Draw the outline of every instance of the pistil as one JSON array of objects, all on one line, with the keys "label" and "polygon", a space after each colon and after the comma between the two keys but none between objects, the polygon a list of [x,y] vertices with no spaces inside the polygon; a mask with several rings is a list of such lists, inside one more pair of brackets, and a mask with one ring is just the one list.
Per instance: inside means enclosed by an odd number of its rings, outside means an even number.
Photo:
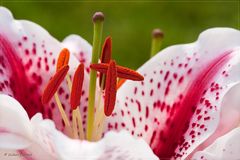
[{"label": "pistil", "polygon": [[[91,140],[92,139],[92,135],[94,119],[95,100],[96,81],[97,75],[96,71],[92,70],[90,72],[89,95],[88,99],[89,99],[88,103],[87,122],[87,140]],[[98,12],[94,14],[93,18],[94,28],[93,43],[92,58],[91,62],[93,63],[97,63],[98,61],[101,48],[102,31],[103,27],[104,16],[103,13],[99,12]]]},{"label": "pistil", "polygon": [[161,48],[162,42],[164,36],[163,32],[159,29],[154,29],[152,33],[152,37],[151,52],[150,57],[152,57],[159,52]]}]

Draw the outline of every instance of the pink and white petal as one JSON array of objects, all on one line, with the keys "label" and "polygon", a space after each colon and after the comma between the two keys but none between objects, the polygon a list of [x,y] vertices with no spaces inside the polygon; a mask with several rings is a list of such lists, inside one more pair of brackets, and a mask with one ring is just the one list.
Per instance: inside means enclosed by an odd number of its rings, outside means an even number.
[{"label": "pink and white petal", "polygon": [[[59,137],[55,138],[57,139],[62,139],[66,145],[59,147],[61,153],[62,159],[67,159],[76,160],[80,159],[93,160],[115,160],[119,159],[144,160],[148,159],[149,160],[157,160],[158,158],[154,154],[151,149],[146,142],[142,139],[136,139],[131,136],[127,131],[122,131],[118,133],[116,132],[110,132],[106,133],[105,137],[99,141],[98,142],[78,141],[61,138],[59,133]],[[65,147],[67,146],[75,146],[73,147]]]},{"label": "pink and white petal", "polygon": [[142,139],[136,139],[130,135],[127,131],[122,131],[118,133],[116,132],[107,132],[104,138],[97,142],[79,141],[81,140],[71,139],[60,132],[56,130],[53,124],[50,120],[42,120],[40,115],[35,115],[31,121],[34,126],[34,133],[36,133],[39,138],[36,140],[36,144],[33,145],[26,150],[27,153],[34,155],[34,157],[42,157],[40,152],[34,152],[40,147],[44,148],[46,153],[50,151],[57,157],[54,157],[58,159],[69,160],[67,159],[76,160],[82,159],[91,160],[104,160],[106,159],[111,160],[122,159],[143,160],[147,159],[152,160],[157,160],[157,157],[152,151],[148,144]]},{"label": "pink and white petal", "polygon": [[117,96],[117,103],[114,111],[106,126],[106,130],[117,130],[126,129],[135,136],[142,137],[148,142],[155,153],[161,158],[180,157],[184,159],[195,148],[214,132],[219,121],[222,100],[226,92],[235,84],[239,82],[240,78],[238,74],[240,71],[240,31],[228,28],[214,28],[202,32],[195,43],[173,46],[163,50],[145,64],[138,70],[145,78],[143,82],[134,82],[128,81],[119,90]]},{"label": "pink and white petal", "polygon": [[0,116],[1,114],[0,123],[0,129],[1,127],[0,138],[1,142],[0,147],[0,159],[29,159],[33,160],[42,158],[48,160],[56,159],[56,154],[53,147],[52,141],[48,137],[50,130],[44,128],[54,128],[56,131],[54,124],[51,120],[43,120],[40,114],[34,115],[31,121],[30,121],[26,112],[19,102],[13,98],[7,95],[0,94]]},{"label": "pink and white petal", "polygon": [[[63,129],[62,121],[55,103],[53,99],[48,105],[43,106],[41,103],[41,95],[43,90],[50,78],[55,73],[56,67],[56,63],[59,52],[64,46],[49,34],[48,32],[38,25],[32,22],[24,20],[14,20],[14,19],[10,11],[3,7],[0,7],[0,15],[1,13],[0,22],[1,27],[0,34],[0,72],[1,76],[0,81],[0,89],[1,93],[9,94],[17,99],[24,107],[31,118],[36,112],[41,112],[45,118],[53,119],[59,129]],[[69,97],[70,93],[67,87],[67,83],[65,81],[58,91],[62,103],[67,113],[70,116]],[[71,54],[69,63],[70,67],[70,76],[73,74],[79,63],[75,56]],[[85,95],[88,95],[88,85],[86,80],[84,89]],[[86,103],[86,97],[83,98],[81,104]]]},{"label": "pink and white petal", "polygon": [[[30,145],[30,140],[29,138],[32,133],[31,132],[30,124],[27,113],[26,112],[18,102],[14,99],[8,96],[9,95],[0,94],[0,141],[1,141],[0,145],[0,149],[21,149],[26,147]],[[18,124],[15,123],[17,122]]]},{"label": "pink and white petal", "polygon": [[[60,143],[58,142],[54,142],[52,137],[55,132],[60,133],[55,127],[55,125],[53,121],[48,119],[43,120],[42,114],[38,113],[32,117],[31,120],[31,126],[33,131],[32,142],[31,146],[25,149],[24,151],[29,154],[32,155],[33,159],[39,159],[40,157],[43,159],[50,159],[48,160],[54,159],[58,159],[59,156],[56,149],[56,143]],[[59,139],[57,140],[61,142],[61,140]]]},{"label": "pink and white petal", "polygon": [[226,94],[223,99],[221,110],[220,119],[220,121],[217,128],[213,134],[206,140],[194,150],[195,151],[188,156],[190,159],[195,152],[204,150],[206,148],[216,140],[217,138],[222,136],[229,132],[238,126],[240,121],[240,101],[239,97],[240,93],[240,84],[237,84],[229,90]]},{"label": "pink and white petal", "polygon": [[[121,159],[146,160],[144,159],[154,160],[158,159],[153,153],[150,147],[144,140],[140,139],[136,139],[131,136],[128,132],[124,131],[117,133],[111,132],[107,133],[103,139],[97,142],[93,142],[83,141],[71,139],[66,136],[55,128],[53,121],[47,119],[43,120],[42,115],[39,113],[32,117],[31,122],[28,118],[26,113],[20,104],[14,99],[6,95],[0,95],[0,99],[3,99],[7,100],[5,104],[4,102],[1,107],[1,116],[5,114],[10,117],[16,116],[14,119],[10,119],[10,121],[8,117],[2,117],[3,121],[5,120],[5,124],[0,123],[0,127],[8,130],[10,134],[15,134],[15,130],[19,135],[24,135],[22,138],[28,142],[26,145],[19,145],[21,144],[25,144],[21,141],[11,141],[9,137],[6,137],[6,142],[2,140],[2,134],[1,132],[0,159],[11,159],[13,154],[21,156],[27,159],[35,160],[40,159],[48,160],[57,159],[67,159],[76,160],[80,159],[93,160],[103,160],[108,159],[110,160]],[[5,146],[1,144],[4,142]],[[9,107],[9,110],[5,109]],[[27,131],[30,134],[26,134]]]},{"label": "pink and white petal", "polygon": [[[51,38],[49,34],[39,26],[33,23],[27,21],[21,20],[14,20],[10,11],[5,8],[1,7],[0,10],[1,15],[0,22],[2,28],[0,33],[1,41],[1,54],[4,58],[4,62],[8,64],[9,71],[8,75],[12,80],[8,82],[10,87],[13,92],[13,96],[25,107],[29,115],[32,116],[38,111],[44,112],[44,109],[40,101],[40,88],[42,89],[48,79],[54,72],[55,66],[54,68],[48,63],[54,59],[50,55],[50,53],[46,51],[45,56],[44,53],[45,43],[49,45],[49,51],[53,49],[56,53],[56,49],[60,50],[59,43],[55,39]],[[31,108],[30,106],[36,106]]]},{"label": "pink and white petal", "polygon": [[240,128],[238,127],[223,136],[218,138],[215,142],[208,147],[202,151],[196,152],[193,157],[192,159],[195,160],[224,160],[228,159],[235,160],[239,159],[240,155],[239,149],[240,147]]},{"label": "pink and white petal", "polygon": [[68,48],[71,52],[73,54],[74,54],[77,59],[82,63],[83,63],[88,73],[90,72],[90,68],[89,68],[91,60],[92,51],[92,47],[86,40],[81,37],[77,35],[70,35],[64,39],[62,43],[64,47]]},{"label": "pink and white petal", "polygon": [[33,130],[35,134],[35,138],[33,144],[29,147],[23,150],[24,152],[30,155],[34,159],[38,159],[39,156],[42,159],[49,159],[76,160],[82,159],[91,160],[104,160],[106,159],[111,160],[122,159],[143,160],[147,159],[152,160],[156,160],[158,159],[149,146],[143,139],[136,139],[130,135],[127,131],[122,131],[118,133],[114,132],[110,132],[106,133],[104,138],[97,142],[79,141],[81,140],[71,139],[69,138],[57,130],[56,129],[53,124],[51,120],[42,120],[40,114],[34,116],[31,121],[32,122]]}]

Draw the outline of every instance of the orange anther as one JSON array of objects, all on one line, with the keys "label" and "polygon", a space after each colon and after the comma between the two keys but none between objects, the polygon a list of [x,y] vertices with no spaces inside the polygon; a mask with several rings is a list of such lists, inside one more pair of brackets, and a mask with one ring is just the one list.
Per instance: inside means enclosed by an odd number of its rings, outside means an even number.
[{"label": "orange anther", "polygon": [[[112,40],[110,36],[108,36],[105,40],[104,44],[102,48],[101,59],[101,63],[109,63],[111,59],[112,51]],[[100,73],[99,84],[101,86],[103,79],[103,75],[104,74]],[[105,83],[104,81],[103,88],[104,90],[105,88]]]},{"label": "orange anther", "polygon": [[69,60],[70,56],[70,53],[68,49],[67,48],[63,48],[65,49],[62,49],[59,55],[57,62],[57,66],[56,71],[57,71],[63,66],[68,65]]},{"label": "orange anther", "polygon": [[69,66],[68,65],[64,65],[66,66],[61,67],[54,75],[50,80],[47,85],[45,89],[44,90],[42,97],[42,103],[44,104],[48,103],[53,96],[56,92],[58,88],[64,79],[67,74],[68,70],[69,70]]},{"label": "orange anther", "polygon": [[[142,75],[135,71],[125,67],[119,66],[118,65],[116,66],[117,70],[117,77],[126,79],[136,81],[140,81],[144,80],[144,77]],[[107,72],[107,70],[109,66],[109,64],[104,63],[101,63],[97,64],[92,64],[90,65],[91,69],[93,69],[99,72],[106,74]]]},{"label": "orange anther", "polygon": [[71,95],[70,102],[72,110],[74,110],[80,105],[80,101],[82,93],[82,89],[84,77],[84,65],[82,64],[80,64],[75,72],[73,80],[73,86],[72,84]]},{"label": "orange anther", "polygon": [[116,99],[117,85],[117,72],[116,65],[115,61],[111,61],[108,68],[106,78],[106,84],[105,95],[104,108],[104,112],[106,116],[110,116],[112,113],[114,109]]}]

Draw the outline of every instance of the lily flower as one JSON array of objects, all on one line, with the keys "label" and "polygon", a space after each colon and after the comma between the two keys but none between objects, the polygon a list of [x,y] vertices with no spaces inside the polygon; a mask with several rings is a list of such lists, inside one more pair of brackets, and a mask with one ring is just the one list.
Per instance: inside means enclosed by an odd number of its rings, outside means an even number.
[{"label": "lily flower", "polygon": [[[14,20],[10,11],[1,6],[0,11],[0,111],[0,159],[69,159],[73,160],[84,159],[108,160],[123,159],[184,159],[188,158],[197,159],[236,159],[240,157],[238,149],[240,136],[239,126],[240,116],[238,92],[240,77],[240,31],[229,28],[215,28],[204,31],[194,43],[172,46],[161,51],[142,66],[136,72],[118,65],[110,58],[106,61],[99,62],[92,54],[99,52],[98,41],[101,37],[95,36],[98,40],[93,42],[93,52],[91,45],[79,36],[70,34],[61,44],[41,27],[34,23],[23,20]],[[56,70],[59,54],[63,48],[68,48],[70,52],[69,62],[64,60],[61,66]],[[125,73],[130,73],[132,80],[136,80],[137,76],[143,75],[139,82],[133,81],[126,81],[117,91],[116,81],[117,77],[130,79]],[[101,72],[100,86],[96,85],[96,92],[91,95],[92,79],[98,79],[94,70]],[[96,24],[95,31],[101,30],[101,13],[94,20]],[[93,128],[89,127],[87,122],[94,122]],[[89,101],[95,106],[89,110]],[[95,116],[94,118],[89,120],[89,115]],[[99,99],[90,99],[96,95]],[[92,109],[93,113],[88,114]],[[103,99],[105,104],[101,104]]]}]

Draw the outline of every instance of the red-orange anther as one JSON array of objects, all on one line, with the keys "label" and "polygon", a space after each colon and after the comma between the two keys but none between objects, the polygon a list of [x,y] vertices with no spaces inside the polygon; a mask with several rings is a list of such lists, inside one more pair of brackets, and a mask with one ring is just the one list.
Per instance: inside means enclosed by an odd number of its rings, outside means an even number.
[{"label": "red-orange anther", "polygon": [[101,57],[101,63],[109,63],[111,59],[112,51],[112,40],[110,36],[108,36],[105,40],[102,50]]},{"label": "red-orange anther", "polygon": [[[112,40],[110,36],[108,36],[105,40],[104,44],[102,48],[101,59],[100,58],[101,62],[102,63],[109,63],[111,59],[112,51]],[[100,73],[99,84],[101,86],[103,82],[103,89],[105,89],[105,84],[106,80],[103,79],[103,75],[104,74]],[[101,81],[105,80],[104,81],[104,82]]]},{"label": "red-orange anther", "polygon": [[58,70],[50,80],[47,85],[45,89],[44,90],[42,97],[42,103],[44,104],[48,103],[53,96],[56,92],[58,88],[64,79],[69,69],[69,67],[70,66],[66,65],[64,66]]},{"label": "red-orange anther", "polygon": [[104,108],[104,112],[106,116],[110,116],[112,113],[114,109],[116,98],[117,86],[117,72],[116,65],[115,61],[111,61],[108,68],[106,78],[106,84],[105,93]]},{"label": "red-orange anther", "polygon": [[[135,71],[125,67],[119,66],[118,65],[116,66],[117,70],[117,77],[131,80],[136,81],[140,81],[144,80],[144,77],[142,75]],[[107,70],[109,66],[109,64],[104,63],[100,63],[98,64],[92,64],[91,63],[90,68],[102,73],[106,74],[107,72]]]},{"label": "red-orange anther", "polygon": [[57,62],[57,66],[56,71],[57,71],[62,67],[66,65],[68,65],[69,60],[70,56],[70,53],[68,49],[67,48],[63,48],[65,49],[62,49],[59,55]]},{"label": "red-orange anther", "polygon": [[71,95],[70,102],[72,110],[74,110],[80,105],[80,101],[82,93],[82,89],[84,77],[84,65],[82,64],[80,64],[75,72],[73,79],[73,82],[71,91]]}]

